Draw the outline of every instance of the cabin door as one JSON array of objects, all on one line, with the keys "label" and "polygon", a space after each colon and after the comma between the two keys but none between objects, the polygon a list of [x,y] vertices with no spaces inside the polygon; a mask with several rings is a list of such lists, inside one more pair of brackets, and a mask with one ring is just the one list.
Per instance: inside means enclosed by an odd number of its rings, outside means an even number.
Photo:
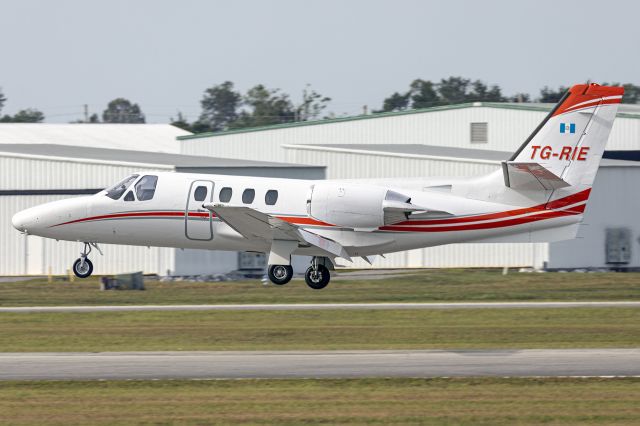
[{"label": "cabin door", "polygon": [[198,180],[193,182],[190,187],[186,206],[185,217],[185,233],[187,238],[193,240],[209,240],[213,239],[213,229],[212,222],[213,216],[210,211],[202,207],[203,204],[211,202],[213,198],[214,183],[212,181]]}]

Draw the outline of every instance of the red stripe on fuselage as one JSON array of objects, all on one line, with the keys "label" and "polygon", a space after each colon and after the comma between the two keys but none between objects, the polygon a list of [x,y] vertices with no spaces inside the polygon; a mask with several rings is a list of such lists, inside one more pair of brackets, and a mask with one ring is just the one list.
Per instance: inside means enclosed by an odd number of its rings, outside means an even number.
[{"label": "red stripe on fuselage", "polygon": [[543,204],[527,208],[523,208],[500,212],[463,217],[444,219],[420,220],[415,220],[403,221],[392,226],[405,225],[429,225],[452,224],[473,222],[507,218],[535,212],[544,212],[550,209],[560,209],[563,207],[581,202],[587,200],[591,190],[587,189],[578,193],[556,200]]},{"label": "red stripe on fuselage", "polygon": [[[125,218],[148,217],[184,217],[186,212],[166,211],[159,211],[157,212],[134,212],[118,213],[103,215],[89,217],[70,221],[58,224],[52,226],[58,226],[98,220],[103,220]],[[188,217],[209,217],[209,213],[197,212],[189,212]]]},{"label": "red stripe on fuselage", "polygon": [[439,232],[456,231],[477,230],[497,228],[519,225],[525,224],[542,220],[580,214],[572,211],[564,210],[566,211],[553,211],[541,212],[540,214],[504,220],[496,222],[480,223],[472,223],[464,225],[429,227],[407,226],[401,226],[393,225],[380,227],[380,230],[387,231],[420,232]]}]

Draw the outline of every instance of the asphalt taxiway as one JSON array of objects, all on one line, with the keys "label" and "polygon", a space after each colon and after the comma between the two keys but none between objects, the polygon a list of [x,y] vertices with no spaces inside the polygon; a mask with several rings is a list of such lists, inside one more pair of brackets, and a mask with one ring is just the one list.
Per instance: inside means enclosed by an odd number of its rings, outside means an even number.
[{"label": "asphalt taxiway", "polygon": [[444,350],[300,351],[204,352],[132,352],[80,353],[0,353],[0,380],[76,380],[99,379],[172,379],[315,378],[398,377],[467,377],[484,376],[507,377],[565,377],[640,376],[640,349],[546,349],[524,350],[468,350],[450,351]]}]

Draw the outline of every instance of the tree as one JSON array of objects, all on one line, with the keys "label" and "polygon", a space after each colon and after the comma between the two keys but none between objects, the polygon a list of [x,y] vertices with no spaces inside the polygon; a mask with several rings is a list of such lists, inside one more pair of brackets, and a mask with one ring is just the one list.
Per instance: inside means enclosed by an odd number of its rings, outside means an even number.
[{"label": "tree", "polygon": [[302,93],[302,102],[295,109],[296,121],[307,121],[317,119],[326,107],[327,103],[331,101],[331,98],[322,96],[322,95],[311,89],[311,85],[307,84]]},{"label": "tree", "polygon": [[411,100],[411,108],[424,108],[436,106],[441,104],[441,99],[436,90],[435,84],[428,80],[416,79],[410,85],[409,95]]},{"label": "tree", "polygon": [[21,123],[38,123],[43,121],[45,117],[41,111],[35,109],[30,108],[21,110],[13,116],[6,115],[0,119],[0,122]]},{"label": "tree", "polygon": [[374,113],[384,112],[401,111],[406,109],[409,107],[410,93],[401,94],[395,91],[392,95],[384,99],[382,109],[374,111]]},{"label": "tree", "polygon": [[512,102],[520,103],[527,102],[531,102],[531,99],[529,94],[525,93],[517,93],[507,99],[509,100],[507,101]]},{"label": "tree", "polygon": [[244,104],[251,109],[248,111],[242,111],[238,120],[230,124],[230,128],[239,128],[260,126],[290,122],[294,121],[295,117],[295,109],[287,94],[280,93],[279,89],[268,89],[263,85],[259,84],[248,91],[244,98]]},{"label": "tree", "polygon": [[557,103],[564,95],[568,89],[568,88],[561,86],[555,91],[547,86],[544,86],[540,91],[540,95],[539,102],[546,103]]},{"label": "tree", "polygon": [[633,104],[640,103],[640,87],[632,84],[628,83],[623,85],[625,92],[622,99],[622,103]]},{"label": "tree", "polygon": [[84,119],[79,119],[69,122],[72,124],[87,124],[87,123],[91,124],[95,124],[101,122],[99,121],[99,117],[96,113],[92,114],[88,117],[88,121]]},{"label": "tree", "polygon": [[467,101],[472,102],[480,101],[481,102],[502,102],[506,100],[502,95],[500,87],[496,85],[491,86],[490,88],[484,83],[480,80],[476,80],[471,84],[472,88],[471,92],[469,92],[467,96]]},{"label": "tree", "polygon": [[106,111],[105,109],[102,115],[103,122],[108,123],[145,123],[145,116],[137,104],[133,104],[128,100],[124,98],[117,98],[109,102]]},{"label": "tree", "polygon": [[242,98],[241,94],[234,90],[234,84],[228,80],[223,83],[206,89],[203,97],[201,101],[202,112],[197,122],[197,127],[202,131],[217,131],[224,130],[230,127],[232,123],[236,122],[239,117],[239,109],[242,104]]},{"label": "tree", "polygon": [[438,90],[440,97],[445,103],[449,104],[462,103],[468,101],[467,94],[468,88],[471,81],[465,78],[452,76],[447,79],[442,79],[438,85]]},{"label": "tree", "polygon": [[7,98],[4,95],[1,88],[0,89],[0,112],[1,112],[5,102],[6,102]]},{"label": "tree", "polygon": [[184,130],[191,131],[191,126],[188,122],[186,118],[180,111],[178,111],[176,119],[170,118],[170,124],[176,127],[180,128]]}]

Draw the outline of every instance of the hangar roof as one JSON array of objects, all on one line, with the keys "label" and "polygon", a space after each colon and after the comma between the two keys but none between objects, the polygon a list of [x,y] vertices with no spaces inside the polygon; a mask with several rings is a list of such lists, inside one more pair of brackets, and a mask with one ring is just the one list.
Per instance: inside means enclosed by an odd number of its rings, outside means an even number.
[{"label": "hangar roof", "polygon": [[[185,140],[254,132],[287,128],[319,125],[353,121],[374,119],[386,117],[398,116],[455,110],[467,108],[480,107],[528,111],[547,112],[551,110],[555,104],[545,103],[478,102],[456,104],[426,108],[391,112],[377,113],[371,114],[310,121],[287,123],[256,127],[223,131],[183,135],[176,138],[179,140]],[[617,117],[622,118],[640,119],[640,105],[626,104],[621,104],[618,111]]]},{"label": "hangar roof", "polygon": [[268,162],[187,155],[114,149],[48,144],[0,144],[0,155],[12,154],[32,158],[40,158],[54,160],[65,160],[84,161],[91,160],[103,163],[148,165],[157,166],[164,166],[171,168],[299,168],[324,169],[324,166],[314,166],[284,163]]},{"label": "hangar roof", "polygon": [[[383,155],[414,158],[425,158],[490,163],[498,163],[506,160],[511,157],[512,153],[503,151],[493,151],[477,149],[423,145],[417,144],[315,144],[311,145],[301,144],[295,145],[283,145],[284,148],[357,153],[375,155]],[[634,161],[617,160],[604,158],[601,162],[601,166],[608,167],[640,167],[640,162]]]},{"label": "hangar roof", "polygon": [[192,135],[191,133],[169,124],[110,124],[98,123],[94,124],[80,123],[0,123],[0,144],[52,144],[88,147],[121,149],[156,152],[179,153],[180,149],[179,142],[175,139],[180,136]]}]

